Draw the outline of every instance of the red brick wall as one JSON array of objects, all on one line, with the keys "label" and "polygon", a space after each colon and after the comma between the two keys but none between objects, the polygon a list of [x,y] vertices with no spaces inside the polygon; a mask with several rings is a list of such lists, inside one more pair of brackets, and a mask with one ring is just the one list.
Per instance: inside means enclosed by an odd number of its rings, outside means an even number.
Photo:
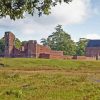
[{"label": "red brick wall", "polygon": [[28,44],[27,49],[27,56],[30,57],[36,57],[36,52],[37,42],[35,41],[32,40],[28,41],[28,42],[27,46]]},{"label": "red brick wall", "polygon": [[86,60],[87,59],[86,56],[73,56],[73,59],[82,60]]},{"label": "red brick wall", "polygon": [[37,53],[38,57],[43,58],[41,57],[46,58],[57,59],[61,59],[63,56],[63,52],[62,51],[58,51],[52,50],[47,46],[45,46],[37,44]]},{"label": "red brick wall", "polygon": [[73,56],[69,56],[63,55],[63,59],[64,59],[67,60],[65,59],[69,60],[73,59]]},{"label": "red brick wall", "polygon": [[63,56],[59,55],[55,55],[51,54],[50,55],[49,59],[63,59]]},{"label": "red brick wall", "polygon": [[27,41],[29,42],[24,43],[20,49],[16,49],[14,46],[14,42],[15,38],[14,34],[10,32],[6,32],[8,33],[5,33],[5,41],[6,45],[5,46],[5,56],[8,57],[31,57],[40,58],[55,59],[70,59],[85,60],[95,60],[98,55],[99,57],[100,53],[100,48],[94,48],[96,47],[90,48],[86,48],[86,56],[88,57],[82,56],[67,56],[63,55],[63,51],[59,51],[51,50],[48,46],[44,46],[36,43],[38,42],[31,40]]},{"label": "red brick wall", "polygon": [[50,53],[52,55],[63,56],[63,51],[59,51],[51,50]]},{"label": "red brick wall", "polygon": [[59,55],[48,54],[42,53],[39,55],[39,58],[52,59],[63,59],[63,56]]},{"label": "red brick wall", "polygon": [[13,50],[13,57],[20,57],[21,55],[21,54],[20,50],[19,50],[14,47]]},{"label": "red brick wall", "polygon": [[51,49],[49,47],[37,44],[37,54],[39,55],[41,53],[50,54]]},{"label": "red brick wall", "polygon": [[14,42],[15,38],[14,34],[10,32],[5,32],[5,37],[4,35],[5,39],[5,57],[9,57],[13,55]]},{"label": "red brick wall", "polygon": [[41,53],[39,56],[39,58],[50,59],[50,54]]}]

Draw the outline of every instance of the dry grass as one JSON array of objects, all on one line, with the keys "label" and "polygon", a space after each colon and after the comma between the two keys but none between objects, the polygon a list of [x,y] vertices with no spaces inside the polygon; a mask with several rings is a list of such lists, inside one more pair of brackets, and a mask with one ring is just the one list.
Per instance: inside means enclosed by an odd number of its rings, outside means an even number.
[{"label": "dry grass", "polygon": [[0,100],[100,100],[100,62],[98,61],[71,61],[55,60],[35,59],[21,59],[15,58],[17,59],[0,59],[0,64],[1,68],[0,69]]}]

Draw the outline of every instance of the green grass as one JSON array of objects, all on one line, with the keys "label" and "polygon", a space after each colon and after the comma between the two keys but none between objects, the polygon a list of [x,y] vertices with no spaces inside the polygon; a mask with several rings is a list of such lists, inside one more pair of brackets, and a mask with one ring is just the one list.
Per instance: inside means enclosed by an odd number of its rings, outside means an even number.
[{"label": "green grass", "polygon": [[0,61],[0,65],[1,67],[16,69],[30,69],[31,67],[31,71],[33,69],[83,69],[81,68],[85,69],[83,68],[95,69],[99,69],[100,63],[100,61],[82,61],[72,60],[74,61],[68,60],[56,60],[44,59],[40,59],[24,58],[6,58],[2,59],[1,57]]},{"label": "green grass", "polygon": [[[5,59],[1,58],[0,61],[0,100],[100,100],[100,61],[76,61],[58,60],[38,59],[24,58],[7,58]],[[38,70],[36,71],[33,70]]]},{"label": "green grass", "polygon": [[[15,73],[14,72],[10,73],[9,72],[7,73],[0,73],[0,100],[100,100],[100,85],[98,82],[91,80],[90,76],[86,75],[79,75],[81,76],[74,75],[70,75],[60,74],[56,74],[34,73],[36,74]],[[96,76],[100,76],[100,75],[98,75]]]}]

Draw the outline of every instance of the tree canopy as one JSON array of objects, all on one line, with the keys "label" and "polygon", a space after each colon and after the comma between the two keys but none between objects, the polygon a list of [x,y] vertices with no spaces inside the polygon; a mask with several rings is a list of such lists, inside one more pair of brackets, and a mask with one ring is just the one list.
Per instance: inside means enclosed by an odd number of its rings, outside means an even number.
[{"label": "tree canopy", "polygon": [[61,25],[58,25],[55,29],[56,31],[52,33],[52,34],[47,37],[47,39],[43,38],[42,37],[41,42],[43,45],[47,45],[50,46],[51,49],[56,50],[62,50],[63,51],[65,55],[71,55],[84,56],[85,54],[85,49],[89,40],[84,38],[80,38],[78,42],[74,42],[71,38],[71,36],[63,30]]},{"label": "tree canopy", "polygon": [[4,44],[4,39],[2,37],[0,40],[0,54],[4,53],[5,43]]},{"label": "tree canopy", "polygon": [[47,45],[50,46],[51,49],[59,51],[59,50],[63,51],[65,55],[75,55],[75,49],[76,47],[74,42],[71,38],[70,35],[63,30],[61,25],[57,25],[59,26],[56,26],[55,30],[57,31],[54,32],[50,35],[49,35],[47,39],[43,39],[45,38],[41,39],[41,43],[43,43],[43,45]]},{"label": "tree canopy", "polygon": [[85,55],[85,49],[88,42],[88,39],[82,38],[76,43],[76,55],[83,56]]},{"label": "tree canopy", "polygon": [[27,12],[27,13],[32,15],[33,16],[35,12],[38,12],[38,15],[41,16],[42,14],[46,14],[46,15],[50,14],[50,10],[52,6],[56,6],[58,2],[59,3],[63,2],[68,3],[72,1],[73,0],[0,0],[0,15],[1,19],[3,17],[9,16],[11,19],[16,20],[14,19],[19,19],[24,17],[24,13]]},{"label": "tree canopy", "polygon": [[18,38],[15,38],[15,47],[18,49],[21,47],[22,43]]},{"label": "tree canopy", "polygon": [[[42,44],[46,46],[46,45],[50,47],[52,50],[56,50],[58,51],[60,50],[64,52],[64,55],[71,55],[84,56],[85,54],[85,49],[87,44],[89,40],[84,38],[81,38],[78,42],[74,42],[71,38],[71,37],[68,33],[63,30],[62,25],[59,25],[55,27],[55,31],[50,35],[46,38],[42,38],[41,41]],[[4,53],[5,45],[5,39],[4,37],[0,39],[0,54],[3,54]],[[20,48],[22,44],[26,42],[27,41],[22,41],[22,42],[17,38],[15,38],[15,42],[14,46],[18,49]]]}]

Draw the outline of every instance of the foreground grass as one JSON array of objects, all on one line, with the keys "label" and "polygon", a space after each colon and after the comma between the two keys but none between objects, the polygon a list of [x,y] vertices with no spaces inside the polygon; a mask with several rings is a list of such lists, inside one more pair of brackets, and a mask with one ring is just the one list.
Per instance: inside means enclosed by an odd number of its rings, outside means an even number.
[{"label": "foreground grass", "polygon": [[75,61],[59,60],[31,59],[30,58],[26,59],[18,58],[13,59],[9,58],[11,59],[0,59],[0,100],[100,100],[100,61]]},{"label": "foreground grass", "polygon": [[[23,73],[19,73],[11,72],[13,73],[5,72],[7,73],[4,72],[0,73],[0,100],[100,100],[100,85],[96,78],[100,77],[100,75],[95,75],[93,74],[92,76],[84,75],[78,75],[80,76],[75,75],[71,74],[73,75],[60,74],[60,73],[55,74],[35,73],[27,73],[29,74]],[[91,78],[95,77],[95,80]]]},{"label": "foreground grass", "polygon": [[16,69],[27,69],[25,70],[32,69],[30,70],[35,69],[65,69],[63,70],[68,69],[77,69],[75,70],[80,69],[94,69],[92,70],[98,69],[96,70],[100,69],[100,61],[78,61],[72,60],[74,61],[68,60],[70,61],[66,60],[56,60],[44,59],[40,59],[24,58],[4,58],[2,59],[1,57],[0,62],[0,66],[5,68]]}]

